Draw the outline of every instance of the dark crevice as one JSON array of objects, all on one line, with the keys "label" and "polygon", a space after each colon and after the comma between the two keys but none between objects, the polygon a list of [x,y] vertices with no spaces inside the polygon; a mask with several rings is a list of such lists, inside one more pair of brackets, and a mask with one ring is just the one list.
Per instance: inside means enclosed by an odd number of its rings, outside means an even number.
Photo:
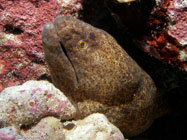
[{"label": "dark crevice", "polygon": [[17,72],[13,71],[15,72],[12,72],[12,76],[13,76],[19,79],[23,80],[24,79],[21,74],[22,73]]},{"label": "dark crevice", "polygon": [[46,74],[43,74],[36,79],[39,80],[46,80],[50,82],[51,83],[52,83],[52,79],[51,79],[50,75],[49,75],[45,73]]},{"label": "dark crevice", "polygon": [[26,132],[27,131],[31,129],[34,125],[37,125],[33,123],[34,124],[26,125],[22,125],[20,129]]},{"label": "dark crevice", "polygon": [[37,64],[45,65],[45,64],[44,60],[41,59],[36,56],[36,58],[35,56],[31,62]]},{"label": "dark crevice", "polygon": [[77,82],[79,82],[79,80],[74,66],[65,48],[63,44],[60,42],[60,46],[62,49],[65,55],[71,64],[74,70],[76,77]]},{"label": "dark crevice", "polygon": [[4,28],[5,32],[15,34],[13,35],[18,35],[23,33],[23,29],[22,31],[21,29],[8,24],[4,26]]}]

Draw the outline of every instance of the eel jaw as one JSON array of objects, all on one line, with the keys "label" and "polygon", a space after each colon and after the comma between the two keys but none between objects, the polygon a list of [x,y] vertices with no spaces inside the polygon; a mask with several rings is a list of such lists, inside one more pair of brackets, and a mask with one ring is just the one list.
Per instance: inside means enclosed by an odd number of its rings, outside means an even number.
[{"label": "eel jaw", "polygon": [[62,50],[62,51],[70,63],[74,71],[76,77],[77,85],[79,84],[79,79],[77,74],[76,71],[75,67],[72,61],[71,60],[70,55],[69,57],[68,53],[63,44],[60,40],[59,42],[60,46]]},{"label": "eel jaw", "polygon": [[60,36],[59,36],[55,26],[54,23],[46,23],[42,31],[42,40],[45,57],[45,59],[47,63],[48,64],[52,79],[56,87],[57,87],[63,91],[67,89],[67,90],[72,89],[70,90],[74,90],[78,89],[79,85],[78,82],[77,78],[78,79],[75,69],[73,66],[69,56],[67,55],[68,53],[65,54],[66,50],[64,46],[62,41],[60,41]]}]

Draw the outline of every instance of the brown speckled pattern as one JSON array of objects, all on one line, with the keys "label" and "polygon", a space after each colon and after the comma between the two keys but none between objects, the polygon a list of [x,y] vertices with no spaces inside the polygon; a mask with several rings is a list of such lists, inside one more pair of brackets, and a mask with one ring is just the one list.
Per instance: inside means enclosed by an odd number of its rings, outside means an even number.
[{"label": "brown speckled pattern", "polygon": [[[65,95],[69,97],[79,109],[80,113],[77,118],[81,118],[95,112],[100,112],[105,114],[111,122],[121,129],[125,136],[133,136],[142,132],[150,126],[154,119],[153,111],[154,107],[154,100],[156,96],[156,88],[152,80],[122,48],[118,44],[114,38],[104,31],[96,28],[72,17],[64,17],[57,17],[54,23],[49,23],[45,25],[42,34],[43,44],[45,53],[45,57],[48,64],[53,81],[56,87],[63,91]],[[87,47],[82,48],[77,45],[80,40],[87,42]]]}]

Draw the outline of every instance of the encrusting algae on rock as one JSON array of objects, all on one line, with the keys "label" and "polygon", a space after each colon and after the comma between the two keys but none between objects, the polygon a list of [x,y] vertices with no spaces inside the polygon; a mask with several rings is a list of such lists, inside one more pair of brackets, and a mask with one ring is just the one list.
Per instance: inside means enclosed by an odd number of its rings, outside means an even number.
[{"label": "encrusting algae on rock", "polygon": [[20,127],[23,125],[29,125],[35,123],[41,119],[42,118],[48,116],[55,116],[58,118],[63,119],[61,120],[71,119],[75,116],[76,112],[76,111],[75,107],[71,104],[67,97],[64,96],[60,91],[61,90],[56,89],[53,85],[46,81],[29,81],[23,84],[24,85],[10,87],[3,90],[0,94],[0,128],[9,126],[14,125],[18,127]]},{"label": "encrusting algae on rock", "polygon": [[[155,118],[155,114],[153,112],[155,109],[155,101],[157,94],[155,85],[150,76],[143,71],[137,64],[118,44],[115,39],[106,32],[72,17],[65,17],[59,16],[53,23],[49,23],[45,25],[42,33],[42,37],[46,61],[47,61],[54,84],[58,88],[78,107],[80,114],[76,117],[81,118],[96,112],[104,113],[111,122],[118,127],[127,136],[134,136],[146,130],[151,124]],[[156,116],[160,116],[158,112]]]}]

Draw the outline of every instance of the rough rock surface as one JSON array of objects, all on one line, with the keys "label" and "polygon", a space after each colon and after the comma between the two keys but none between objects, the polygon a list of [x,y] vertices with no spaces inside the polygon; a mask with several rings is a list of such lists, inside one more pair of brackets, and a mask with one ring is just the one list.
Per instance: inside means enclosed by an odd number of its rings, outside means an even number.
[{"label": "rough rock surface", "polygon": [[97,112],[104,113],[111,122],[118,127],[127,136],[137,135],[149,127],[155,118],[161,115],[162,113],[158,111],[155,115],[153,110],[157,110],[158,104],[155,102],[157,98],[156,88],[151,78],[137,64],[118,44],[115,39],[106,32],[100,29],[94,27],[84,22],[71,17],[59,16],[53,23],[45,24],[42,35],[46,60],[48,64],[53,81],[56,87],[63,91],[67,97],[77,104],[80,112],[79,117],[84,117]]},{"label": "rough rock surface", "polygon": [[145,36],[144,41],[146,42],[145,44],[141,46],[144,50],[148,52],[152,55],[159,59],[167,62],[176,66],[181,69],[185,71],[187,71],[187,36],[187,24],[186,20],[187,10],[186,11],[187,6],[186,1],[182,0],[169,0],[158,3],[157,7],[154,8],[148,22],[149,32],[152,33],[148,36]]},{"label": "rough rock surface", "polygon": [[64,125],[65,140],[124,140],[124,138],[122,134],[119,129],[109,122],[107,118],[102,114],[98,113],[97,113],[90,115],[82,120],[66,122],[62,124]]},{"label": "rough rock surface", "polygon": [[0,140],[25,140],[20,134],[19,129],[18,129],[15,127],[4,127],[6,128],[1,128],[0,131]]},{"label": "rough rock surface", "polygon": [[12,1],[8,0],[0,0],[0,91],[9,86],[18,85],[23,83],[28,80],[37,79],[41,76],[47,73],[48,75],[47,67],[45,64],[42,46],[41,35],[41,31],[44,24],[48,22],[52,22],[58,14],[67,15],[76,15],[81,8],[81,4],[80,0],[20,0],[16,0]]},{"label": "rough rock surface", "polygon": [[18,127],[35,123],[42,118],[46,116],[54,116],[63,120],[68,120],[74,117],[76,110],[74,107],[67,98],[63,94],[60,90],[56,89],[53,85],[46,81],[29,81],[20,86],[9,87],[3,90],[0,94],[0,127],[2,127],[14,125]]},{"label": "rough rock surface", "polygon": [[187,6],[186,1],[182,0],[165,0],[167,1],[157,2],[157,6],[154,7],[147,23],[147,31],[144,36],[145,37],[141,37],[140,45],[143,50],[153,56],[160,60],[165,61],[185,71],[187,71],[187,42],[186,44],[187,36],[187,24],[186,19],[187,9],[186,11]]},{"label": "rough rock surface", "polygon": [[21,129],[14,127],[9,127],[1,128],[0,131],[0,139],[3,140],[124,140],[123,134],[121,133],[119,129],[109,122],[105,116],[101,114],[97,113],[93,114],[82,120],[65,122],[63,123],[58,119],[54,117],[46,117],[40,120],[37,124],[25,127]]},{"label": "rough rock surface", "polygon": [[24,128],[20,129],[15,127],[9,127],[1,128],[0,131],[0,139],[3,140],[65,140],[65,136],[63,130],[63,126],[62,122],[58,119],[54,117],[47,117],[40,120],[37,124],[32,126],[28,126]]},{"label": "rough rock surface", "polygon": [[65,138],[65,134],[64,134],[62,122],[58,119],[54,117],[45,117],[47,118],[43,118],[37,125],[33,126],[30,128],[22,129],[20,133],[24,138],[26,140],[66,140]]}]

